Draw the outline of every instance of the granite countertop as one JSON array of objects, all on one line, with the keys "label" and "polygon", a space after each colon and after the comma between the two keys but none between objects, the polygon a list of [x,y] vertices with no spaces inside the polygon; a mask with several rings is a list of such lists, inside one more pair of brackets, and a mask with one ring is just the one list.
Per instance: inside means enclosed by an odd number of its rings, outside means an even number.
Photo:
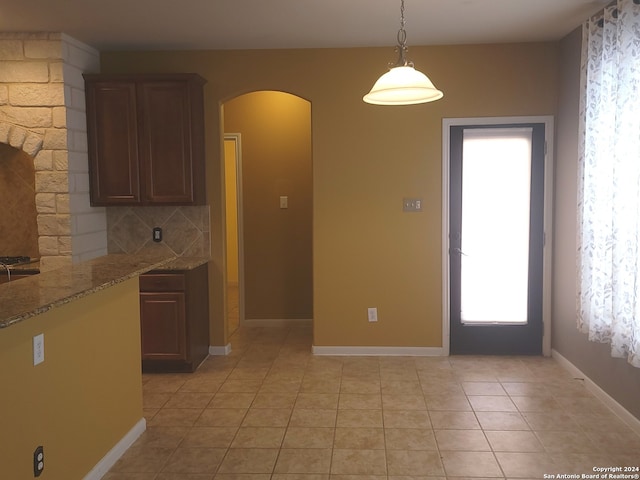
[{"label": "granite countertop", "polygon": [[91,260],[49,271],[13,282],[0,285],[0,329],[4,328],[72,301],[137,276],[150,270],[163,268],[177,258],[169,255],[147,254],[126,255],[122,254],[110,254]]},{"label": "granite countertop", "polygon": [[208,262],[209,262],[210,258],[206,257],[178,257],[159,267],[152,270],[157,271],[185,271],[192,270]]}]

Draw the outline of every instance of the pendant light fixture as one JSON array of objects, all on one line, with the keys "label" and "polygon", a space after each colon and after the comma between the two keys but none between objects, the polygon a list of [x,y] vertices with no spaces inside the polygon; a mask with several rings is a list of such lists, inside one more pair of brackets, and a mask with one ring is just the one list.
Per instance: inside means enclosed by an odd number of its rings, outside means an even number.
[{"label": "pendant light fixture", "polygon": [[395,49],[398,54],[397,62],[389,64],[389,71],[378,79],[369,93],[363,97],[364,102],[379,105],[408,105],[425,103],[437,100],[443,97],[443,93],[435,87],[426,75],[414,69],[414,64],[405,57],[407,50],[404,11],[404,0],[401,0],[401,25],[397,35],[398,44]]}]

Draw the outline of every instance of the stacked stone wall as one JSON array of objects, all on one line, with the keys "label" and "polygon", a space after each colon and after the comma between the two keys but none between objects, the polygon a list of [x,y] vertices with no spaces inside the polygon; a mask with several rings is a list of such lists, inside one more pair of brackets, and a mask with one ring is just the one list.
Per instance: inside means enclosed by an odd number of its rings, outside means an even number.
[{"label": "stacked stone wall", "polygon": [[82,73],[99,71],[99,52],[61,33],[0,33],[0,141],[24,151],[34,158],[37,219],[41,268],[45,270],[106,253],[106,215],[104,209],[91,209],[89,205],[88,169],[84,93]]}]

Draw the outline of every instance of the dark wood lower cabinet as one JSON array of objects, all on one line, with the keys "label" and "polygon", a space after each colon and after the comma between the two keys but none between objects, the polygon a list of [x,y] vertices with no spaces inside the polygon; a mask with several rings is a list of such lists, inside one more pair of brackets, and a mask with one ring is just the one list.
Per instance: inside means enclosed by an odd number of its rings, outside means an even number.
[{"label": "dark wood lower cabinet", "polygon": [[185,296],[184,292],[159,292],[151,293],[141,292],[140,297],[142,340],[142,360],[176,361],[187,362]]},{"label": "dark wood lower cabinet", "polygon": [[209,341],[208,290],[208,274],[207,263],[191,270],[173,271],[153,271],[140,277],[140,302],[142,367],[144,372],[193,372],[208,355]]}]

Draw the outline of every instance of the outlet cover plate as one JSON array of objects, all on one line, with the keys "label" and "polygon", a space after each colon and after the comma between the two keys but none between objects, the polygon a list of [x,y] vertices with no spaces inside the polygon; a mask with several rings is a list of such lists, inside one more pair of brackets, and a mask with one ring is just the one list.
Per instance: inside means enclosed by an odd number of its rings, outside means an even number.
[{"label": "outlet cover plate", "polygon": [[34,477],[39,477],[44,469],[44,455],[43,446],[39,446],[35,449],[33,457]]},{"label": "outlet cover plate", "polygon": [[33,337],[33,358],[34,366],[44,362],[44,334],[40,334]]}]

